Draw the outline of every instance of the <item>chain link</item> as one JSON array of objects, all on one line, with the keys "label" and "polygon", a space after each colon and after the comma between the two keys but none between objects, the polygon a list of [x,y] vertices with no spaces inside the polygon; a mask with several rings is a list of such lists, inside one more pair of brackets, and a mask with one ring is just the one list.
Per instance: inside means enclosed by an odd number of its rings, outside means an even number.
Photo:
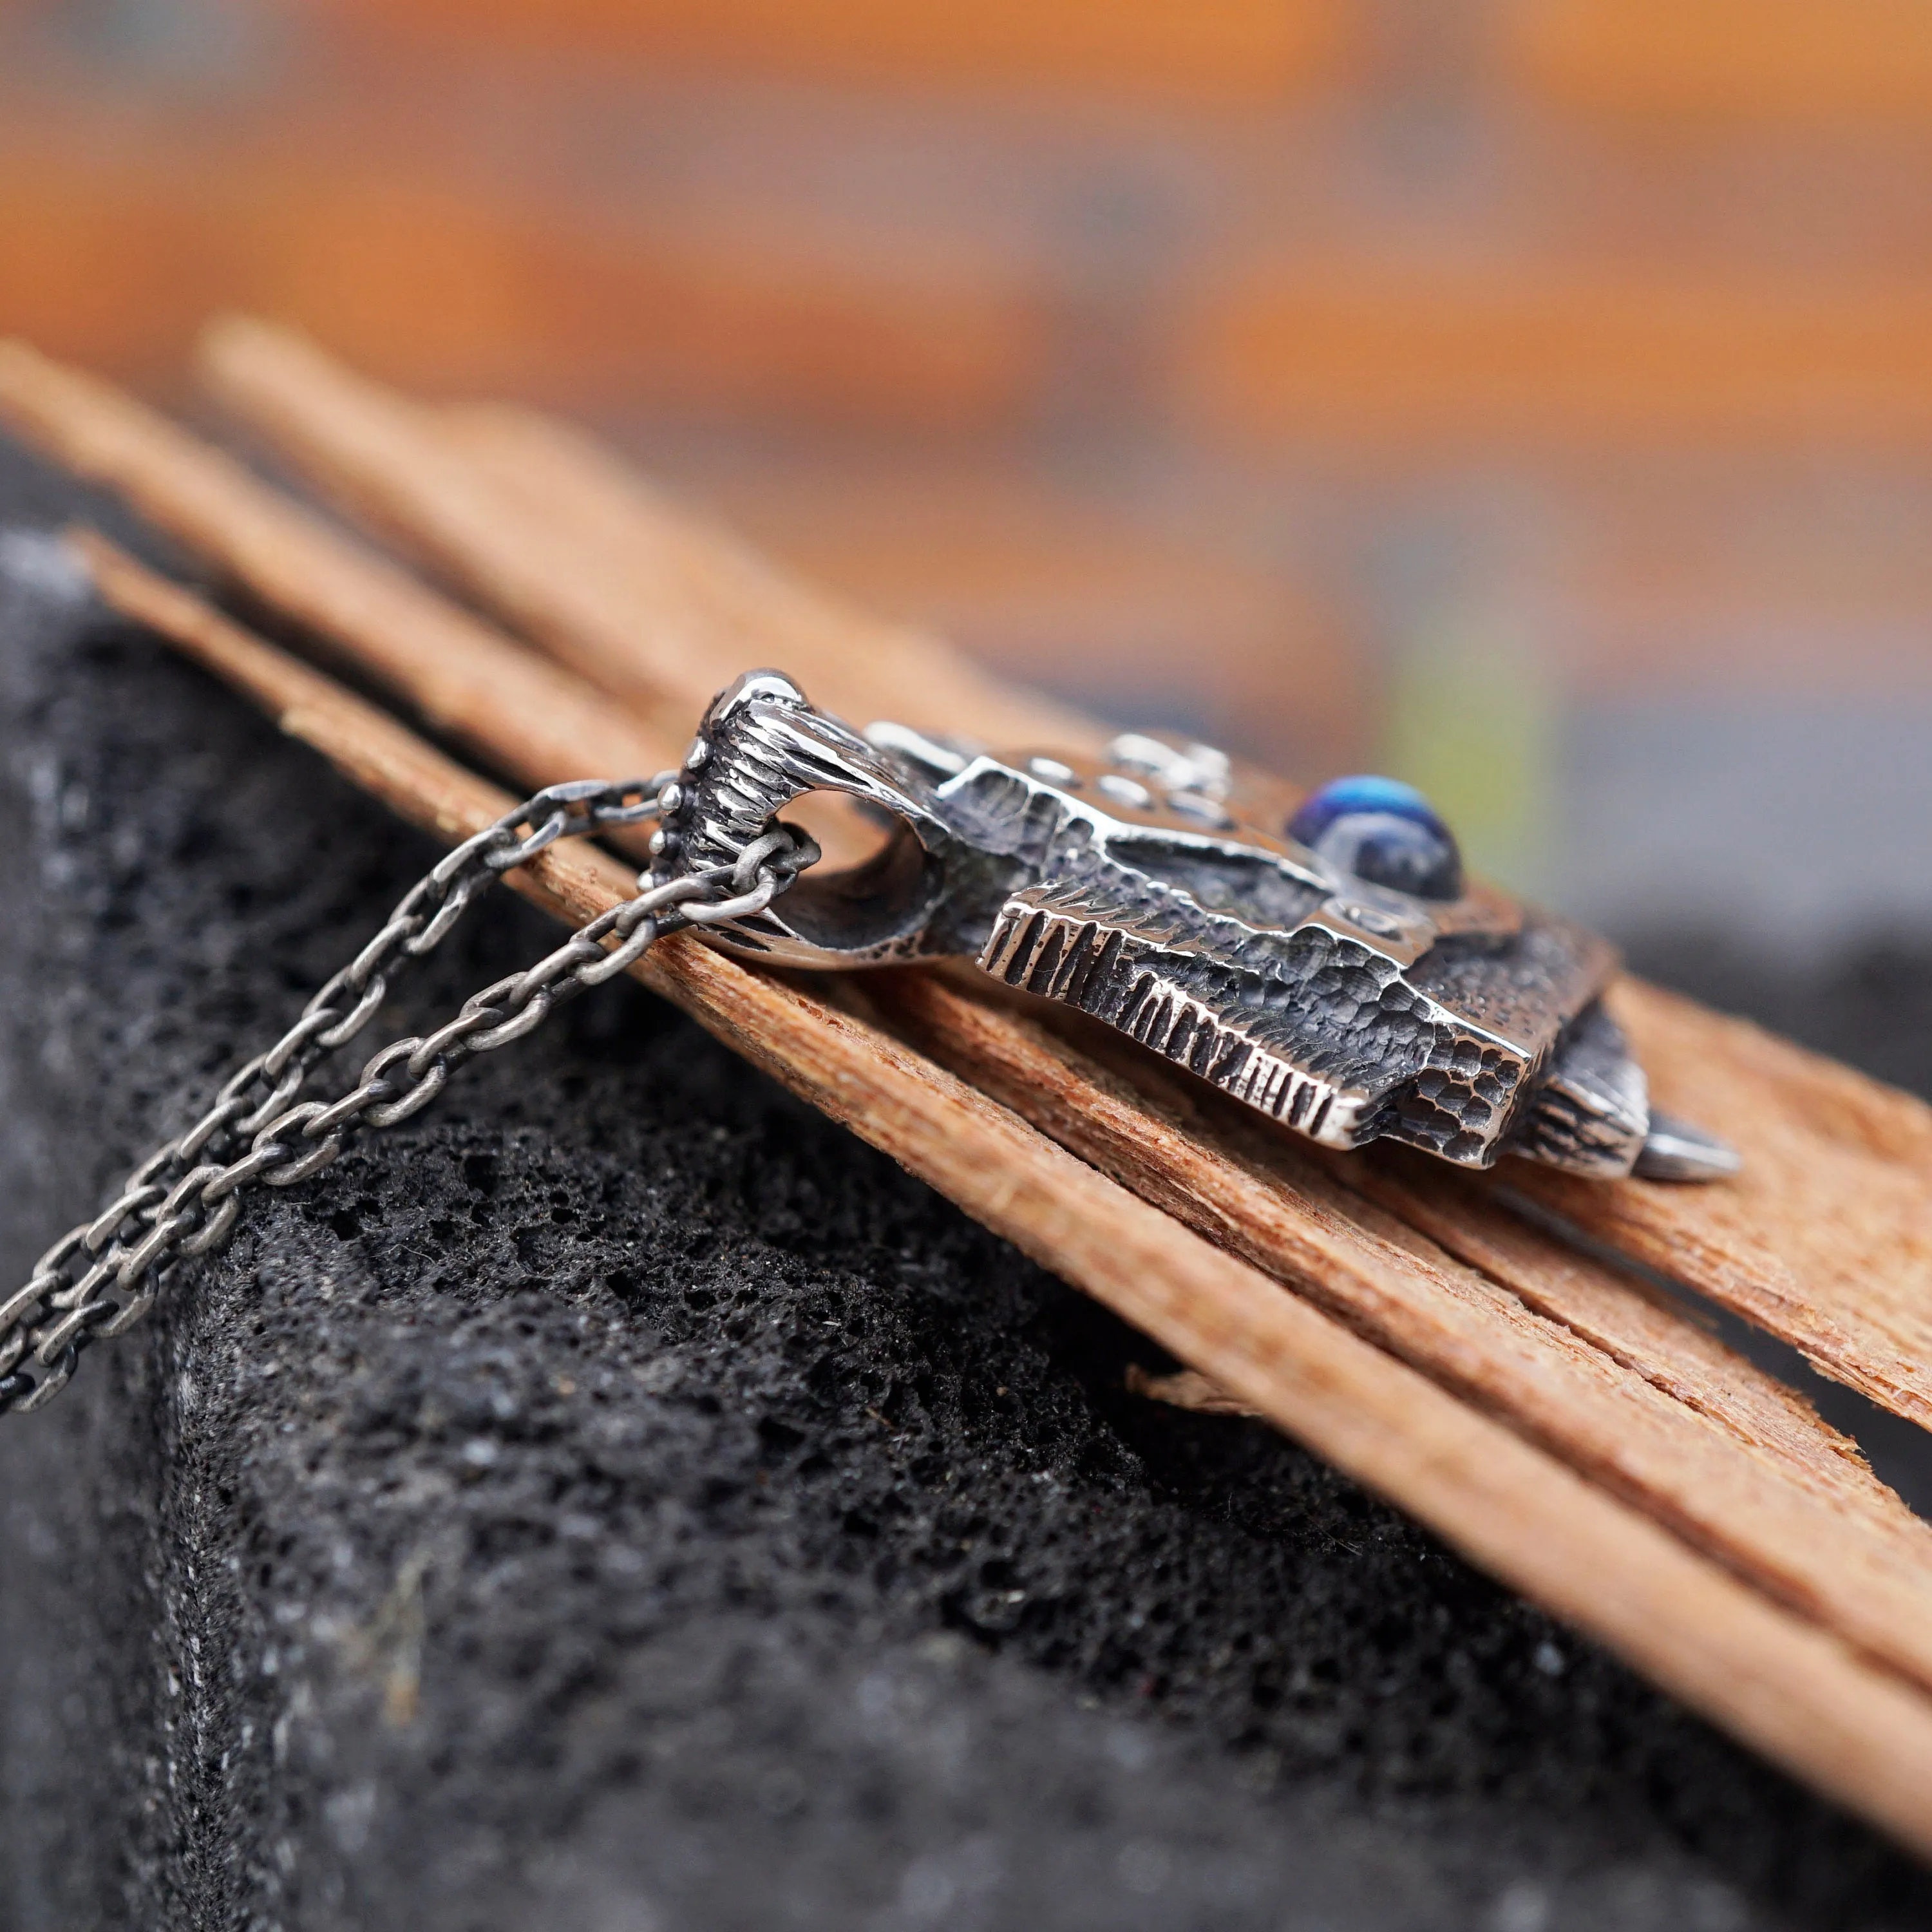
[{"label": "chain link", "polygon": [[643,875],[636,896],[602,913],[536,964],[472,995],[454,1018],[430,1034],[396,1040],[368,1060],[354,1088],[332,1102],[298,1098],[316,1066],[366,1027],[386,998],[396,969],[433,951],[480,891],[561,838],[602,832],[658,816],[669,772],[647,782],[578,781],[546,788],[452,851],[404,898],[375,936],[317,992],[279,1041],[235,1072],[195,1124],[147,1156],[100,1214],[69,1231],[39,1258],[27,1283],[0,1302],[0,1415],[37,1409],[64,1388],[91,1342],[124,1334],[148,1312],[175,1264],[219,1249],[234,1228],[244,1188],[292,1186],[334,1161],[356,1131],[398,1124],[430,1104],[465,1060],[505,1046],[534,1030],[563,1000],[624,972],[664,932],[758,914],[819,855],[808,836],[778,826],[748,844],[734,863],[664,880]]}]

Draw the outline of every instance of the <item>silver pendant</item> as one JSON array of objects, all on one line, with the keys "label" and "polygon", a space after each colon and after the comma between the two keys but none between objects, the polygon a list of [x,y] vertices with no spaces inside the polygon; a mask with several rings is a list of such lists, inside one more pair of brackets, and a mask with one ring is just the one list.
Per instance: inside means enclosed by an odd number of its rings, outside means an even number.
[{"label": "silver pendant", "polygon": [[962,956],[1006,984],[1090,1015],[1270,1118],[1333,1149],[1391,1138],[1466,1167],[1486,1168],[1509,1152],[1588,1177],[1712,1179],[1736,1172],[1737,1155],[1714,1136],[1652,1112],[1645,1077],[1600,998],[1618,962],[1610,946],[1582,927],[1464,878],[1454,839],[1417,794],[1385,779],[1343,779],[1304,799],[1206,748],[1135,733],[1114,740],[1103,764],[1063,754],[994,755],[892,723],[861,733],[814,707],[788,678],[768,670],[743,676],[712,703],[664,811],[654,864],[661,878],[733,863],[801,795],[824,790],[856,798],[892,835],[874,859],[839,874],[814,867],[762,911],[704,928],[714,944],[789,966],[844,968]]},{"label": "silver pendant", "polygon": [[[664,933],[690,928],[733,950],[790,965],[844,968],[962,955],[1012,987],[1088,1012],[1274,1119],[1336,1149],[1390,1138],[1472,1168],[1512,1151],[1586,1176],[1708,1179],[1736,1172],[1737,1157],[1719,1141],[1651,1113],[1644,1077],[1600,1002],[1616,956],[1585,930],[1465,880],[1454,839],[1418,795],[1383,779],[1342,780],[1302,801],[1208,749],[1131,734],[1114,741],[1102,764],[1039,754],[1005,759],[893,724],[860,734],[811,706],[790,680],[764,671],[743,676],[712,704],[682,772],[651,779],[571,781],[535,794],[448,853],[274,1045],[234,1071],[201,1117],[145,1159],[100,1214],[67,1231],[0,1305],[0,1415],[37,1410],[66,1386],[84,1348],[140,1321],[174,1267],[226,1242],[246,1190],[296,1185],[332,1163],[353,1134],[412,1118],[466,1059],[522,1040],[560,1002],[628,968]],[[638,824],[656,818],[652,872],[536,964],[476,993],[441,1028],[383,1047],[338,1098],[302,1097],[314,1076],[382,1008],[394,970],[436,947],[478,892],[557,842]],[[880,820],[888,837],[873,858],[839,872],[822,865],[812,838],[776,815],[810,791],[846,794]]]}]

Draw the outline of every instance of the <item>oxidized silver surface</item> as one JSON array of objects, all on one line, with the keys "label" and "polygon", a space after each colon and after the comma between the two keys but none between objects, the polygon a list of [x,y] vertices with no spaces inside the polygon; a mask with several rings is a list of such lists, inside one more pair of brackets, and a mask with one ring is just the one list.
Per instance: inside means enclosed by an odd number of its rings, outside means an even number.
[{"label": "oxidized silver surface", "polygon": [[656,862],[661,876],[730,864],[796,798],[814,790],[855,796],[893,833],[874,860],[839,874],[816,868],[757,914],[706,927],[713,942],[778,963],[843,968],[963,955],[1006,984],[1091,1014],[1263,1113],[1331,1148],[1394,1138],[1464,1166],[1486,1168],[1508,1151],[1586,1176],[1704,1179],[1736,1171],[1731,1150],[1698,1130],[1652,1115],[1645,1078],[1600,999],[1617,961],[1607,944],[1576,924],[1474,883],[1431,897],[1361,877],[1343,843],[1302,844],[1285,830],[1295,794],[1207,749],[1136,734],[1114,740],[1102,763],[1059,753],[997,756],[892,724],[860,732],[813,707],[788,678],[765,671],[742,677],[712,705],[678,782],[664,793]]}]

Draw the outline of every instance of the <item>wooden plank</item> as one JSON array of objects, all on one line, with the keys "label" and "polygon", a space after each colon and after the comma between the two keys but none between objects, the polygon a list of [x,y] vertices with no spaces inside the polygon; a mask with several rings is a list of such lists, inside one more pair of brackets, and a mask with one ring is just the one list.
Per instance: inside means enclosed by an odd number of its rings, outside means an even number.
[{"label": "wooden plank", "polygon": [[[674,938],[640,962],[637,973],[818,1106],[932,1182],[978,1218],[1132,1322],[1216,1384],[1430,1524],[1473,1559],[1618,1650],[1689,1702],[1924,1852],[1932,1850],[1932,1700],[1852,1655],[1840,1640],[1776,1606],[1624,1504],[1065,1151],[983,1094],[796,983],[754,974],[697,944]],[[491,820],[509,802],[354,697],[95,540],[85,550],[104,594],[126,614],[158,628],[405,815],[453,839]],[[581,922],[626,892],[625,868],[598,852],[569,845],[544,854],[521,887],[565,919]]]},{"label": "wooden plank", "polygon": [[[240,465],[212,450],[199,449],[190,465],[174,464],[182,439],[160,418],[125,408],[116,392],[86,376],[66,373],[58,378],[63,417],[76,434],[64,453],[74,468],[108,479],[142,469],[167,469],[177,485],[166,523],[190,546],[215,555],[207,535],[219,530],[221,568],[242,581],[260,584],[293,550],[308,567],[279,583],[285,614],[325,637],[354,635],[360,628],[378,628],[395,644],[389,675],[422,716],[461,742],[482,749],[501,706],[512,706],[544,746],[542,755],[562,775],[627,774],[639,748],[636,723],[615,718],[610,705],[574,677],[471,622],[401,568],[385,562],[285,500],[261,490]],[[0,344],[0,387],[17,402],[52,372],[51,367],[16,344]],[[35,426],[21,414],[15,424],[31,436]]]},{"label": "wooden plank", "polygon": [[1732,1184],[1694,1191],[1637,1184],[1598,1190],[1572,1185],[1552,1171],[1518,1164],[1508,1180],[1594,1238],[1696,1288],[1798,1348],[1818,1369],[1922,1425],[1932,1424],[1932,1107],[1741,1020],[1725,1018],[1638,981],[1624,981],[1614,1005],[1648,1069],[1658,1104],[1691,1117],[1718,1121],[1744,1155],[1744,1171]]},{"label": "wooden plank", "polygon": [[[1752,1028],[1628,981],[1617,995],[1664,1106],[1710,1124],[1744,1149],[1747,1166],[1737,1183],[1694,1189],[1633,1181],[1605,1187],[1517,1163],[1510,1179],[1603,1243],[1672,1275],[1798,1346],[1822,1370],[1922,1423],[1932,1420],[1932,1107]],[[675,590],[637,560],[709,552],[710,532],[678,517],[660,496],[612,476],[613,459],[599,454],[579,470],[568,528],[531,526],[521,498],[490,481],[527,460],[539,433],[514,420],[497,465],[476,464],[481,433],[472,418],[450,448],[424,431],[424,418],[272,332],[231,328],[209,338],[209,358],[219,391],[312,470],[392,527],[405,526],[417,553],[472,586],[608,688],[634,688],[652,674],[639,650]],[[837,671],[836,709],[941,720],[968,730],[997,719],[953,711],[952,694],[927,691],[918,660],[896,668],[890,633],[854,632],[842,661],[836,634],[816,637],[824,669]],[[734,603],[706,622],[686,607],[679,647],[704,669],[691,687],[716,686],[745,665],[748,638],[790,641]],[[508,550],[542,557],[512,608],[494,587]],[[557,489],[584,441],[563,433],[553,443],[545,484]],[[590,580],[604,586],[603,622],[593,631],[577,622],[573,600]]]}]

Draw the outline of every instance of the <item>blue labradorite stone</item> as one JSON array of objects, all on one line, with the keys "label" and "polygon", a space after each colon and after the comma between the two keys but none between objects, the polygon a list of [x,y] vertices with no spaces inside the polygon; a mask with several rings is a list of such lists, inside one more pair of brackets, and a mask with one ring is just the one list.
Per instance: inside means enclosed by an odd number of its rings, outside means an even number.
[{"label": "blue labradorite stone", "polygon": [[1451,901],[1462,896],[1463,884],[1460,851],[1453,835],[1421,794],[1410,786],[1385,777],[1360,774],[1332,780],[1310,795],[1286,825],[1287,835],[1365,882],[1420,897]]}]

